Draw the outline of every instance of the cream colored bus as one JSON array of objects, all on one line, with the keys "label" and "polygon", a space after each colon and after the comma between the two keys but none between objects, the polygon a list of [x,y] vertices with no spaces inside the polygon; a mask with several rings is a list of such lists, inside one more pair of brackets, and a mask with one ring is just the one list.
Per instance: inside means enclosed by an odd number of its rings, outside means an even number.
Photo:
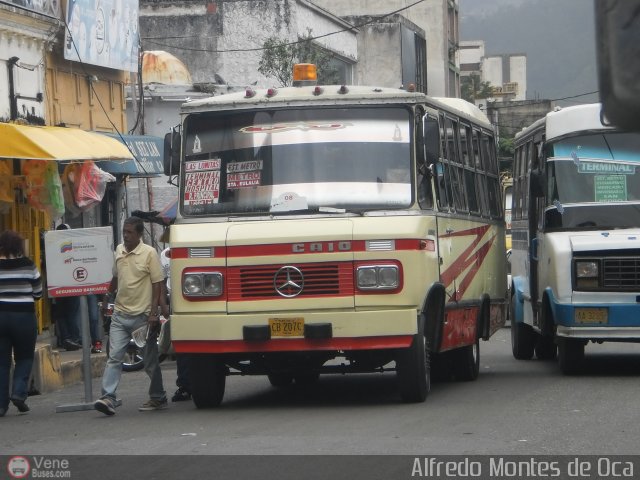
[{"label": "cream colored bus", "polygon": [[504,221],[493,130],[484,115],[476,107],[458,99],[436,99],[405,90],[356,86],[309,86],[245,91],[183,104],[181,128],[168,143],[166,169],[179,175],[180,199],[177,220],[171,228],[171,272],[172,294],[172,338],[177,353],[189,354],[192,395],[198,409],[220,405],[228,375],[266,375],[273,386],[317,382],[321,374],[396,371],[402,401],[423,402],[431,388],[432,360],[463,381],[476,379],[479,369],[479,339],[487,339],[504,323],[506,303],[506,269]]}]

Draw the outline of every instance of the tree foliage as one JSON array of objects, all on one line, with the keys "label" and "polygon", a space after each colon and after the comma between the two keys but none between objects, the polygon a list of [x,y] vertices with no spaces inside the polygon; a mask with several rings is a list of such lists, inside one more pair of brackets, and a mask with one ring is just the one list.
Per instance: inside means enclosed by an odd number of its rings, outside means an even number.
[{"label": "tree foliage", "polygon": [[488,98],[492,96],[491,83],[481,81],[480,76],[476,74],[472,74],[461,78],[461,95],[463,99],[473,103],[477,99]]},{"label": "tree foliage", "polygon": [[498,146],[499,151],[498,154],[499,157],[513,157],[514,153],[514,137],[509,137],[503,136],[499,139]]},{"label": "tree foliage", "polygon": [[332,54],[323,49],[313,42],[312,30],[308,28],[306,33],[298,42],[292,43],[274,36],[267,38],[263,44],[263,52],[259,63],[258,70],[263,75],[276,78],[280,86],[291,86],[293,65],[297,63],[312,63],[316,65],[318,76],[318,83],[327,84],[337,83],[338,73],[335,67],[331,66]]}]

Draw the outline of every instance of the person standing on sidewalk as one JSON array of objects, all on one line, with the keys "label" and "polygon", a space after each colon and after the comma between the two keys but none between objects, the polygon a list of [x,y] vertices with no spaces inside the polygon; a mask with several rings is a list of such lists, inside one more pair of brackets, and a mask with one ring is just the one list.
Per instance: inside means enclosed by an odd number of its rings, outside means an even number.
[{"label": "person standing on sidewalk", "polygon": [[[16,231],[6,230],[0,234],[0,418],[6,414],[10,400],[21,414],[29,411],[26,401],[28,395],[29,379],[33,364],[37,333],[37,325],[34,300],[42,297],[43,292],[41,275],[32,260],[24,256],[24,240]],[[11,392],[9,397],[9,388],[12,350],[15,361]]]},{"label": "person standing on sidewalk", "polygon": [[164,389],[158,357],[157,337],[160,327],[158,306],[161,306],[163,315],[169,316],[169,309],[165,299],[161,294],[161,288],[164,278],[157,252],[150,246],[143,243],[142,238],[144,229],[142,218],[130,217],[123,222],[123,243],[116,248],[115,256],[114,273],[107,296],[107,301],[103,302],[103,310],[115,294],[115,304],[109,334],[109,356],[102,379],[102,396],[94,404],[95,409],[107,415],[115,415],[116,391],[122,374],[122,363],[128,343],[136,329],[148,325],[149,331],[143,353],[145,370],[150,379],[149,398],[138,410],[143,411],[159,410],[167,407],[166,393]]}]

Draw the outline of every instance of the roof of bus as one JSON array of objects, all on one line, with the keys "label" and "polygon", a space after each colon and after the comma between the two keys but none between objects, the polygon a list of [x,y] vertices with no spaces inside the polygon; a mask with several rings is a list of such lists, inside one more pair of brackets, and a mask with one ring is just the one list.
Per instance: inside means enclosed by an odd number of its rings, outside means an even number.
[{"label": "roof of bus", "polygon": [[539,128],[546,125],[545,137],[547,141],[574,133],[598,130],[609,129],[614,128],[602,122],[601,113],[602,108],[600,103],[595,103],[564,107],[556,107],[554,111],[550,112],[544,117],[518,132],[515,137],[516,140]]},{"label": "roof of bus", "polygon": [[[307,104],[312,100],[314,104],[331,105],[350,103],[356,103],[361,100],[385,103],[419,103],[426,98],[423,93],[411,92],[401,89],[365,86],[346,86],[346,93],[338,93],[342,86],[338,85],[320,86],[320,93],[316,93],[316,85],[308,85],[297,87],[286,87],[275,89],[250,89],[250,87],[243,91],[209,97],[183,104],[182,111],[186,113],[208,111],[214,110],[263,108],[267,106],[294,106],[300,104]],[[246,95],[249,90],[255,93],[251,96]],[[270,90],[276,91],[274,95],[269,95]]]},{"label": "roof of bus", "polygon": [[468,118],[488,128],[492,127],[486,116],[477,106],[458,98],[428,97],[424,94],[419,92],[409,92],[403,89],[367,86],[346,86],[346,93],[339,93],[342,86],[336,85],[320,86],[321,92],[317,94],[315,85],[308,85],[299,87],[286,87],[275,89],[275,94],[269,95],[269,89],[250,89],[255,94],[247,97],[247,91],[237,92],[214,96],[189,102],[182,105],[182,113],[194,113],[212,111],[264,108],[271,107],[283,107],[308,106],[311,101],[315,105],[327,106],[336,105],[401,104],[415,104],[424,103],[434,107],[454,111],[462,117]]}]

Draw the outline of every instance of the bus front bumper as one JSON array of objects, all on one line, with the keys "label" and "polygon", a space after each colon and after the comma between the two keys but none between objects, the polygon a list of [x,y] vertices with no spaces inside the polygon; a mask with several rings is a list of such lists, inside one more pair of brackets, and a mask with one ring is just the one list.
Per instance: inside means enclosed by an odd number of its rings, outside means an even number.
[{"label": "bus front bumper", "polygon": [[[174,348],[177,353],[218,353],[308,351],[329,350],[339,351],[354,350],[370,350],[409,347],[417,330],[417,311],[411,309],[327,312],[282,312],[226,315],[222,314],[171,314],[171,332]],[[269,326],[274,319],[301,319],[305,326],[305,335],[293,336],[274,336]],[[306,332],[314,332],[310,337]]]}]

